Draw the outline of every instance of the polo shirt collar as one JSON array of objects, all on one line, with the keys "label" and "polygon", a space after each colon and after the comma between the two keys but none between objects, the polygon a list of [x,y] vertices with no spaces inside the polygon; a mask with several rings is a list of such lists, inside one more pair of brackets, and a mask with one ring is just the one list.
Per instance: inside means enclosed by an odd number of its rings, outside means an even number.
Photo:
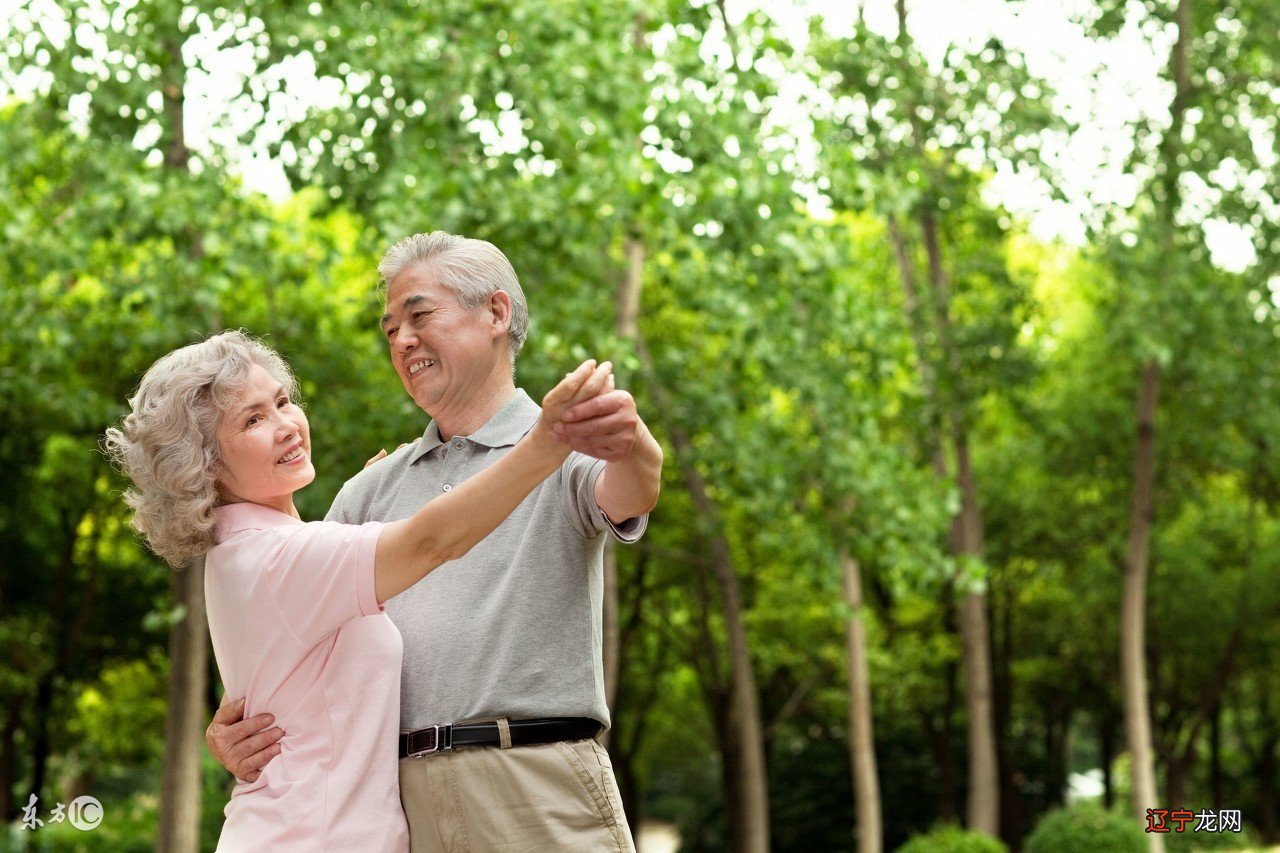
[{"label": "polo shirt collar", "polygon": [[415,450],[410,460],[411,464],[429,453],[436,448],[444,444],[444,442],[440,435],[436,421],[433,418],[429,423]]},{"label": "polo shirt collar", "polygon": [[[531,399],[523,389],[517,388],[510,400],[486,423],[466,438],[477,444],[492,448],[498,448],[514,445],[532,428],[541,412],[541,407]],[[445,443],[442,439],[436,421],[432,418],[410,460],[411,464]]]},{"label": "polo shirt collar", "polygon": [[286,526],[300,525],[305,522],[274,509],[250,502],[240,502],[214,507],[215,525],[215,541],[220,542],[239,532],[252,529],[257,530]]},{"label": "polo shirt collar", "polygon": [[494,448],[514,445],[534,426],[542,408],[536,404],[523,389],[516,389],[516,393],[489,421],[468,438],[475,443]]}]

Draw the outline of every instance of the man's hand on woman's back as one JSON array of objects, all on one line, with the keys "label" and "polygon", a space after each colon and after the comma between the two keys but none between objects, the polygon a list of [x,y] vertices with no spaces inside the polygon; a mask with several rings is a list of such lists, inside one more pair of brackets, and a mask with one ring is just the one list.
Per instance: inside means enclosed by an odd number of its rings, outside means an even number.
[{"label": "man's hand on woman's back", "polygon": [[245,782],[255,782],[260,775],[261,769],[282,750],[278,742],[283,736],[283,730],[272,726],[275,718],[269,714],[260,714],[248,719],[243,718],[244,698],[228,703],[224,699],[224,704],[220,707],[206,731],[207,748],[214,759],[237,778]]}]

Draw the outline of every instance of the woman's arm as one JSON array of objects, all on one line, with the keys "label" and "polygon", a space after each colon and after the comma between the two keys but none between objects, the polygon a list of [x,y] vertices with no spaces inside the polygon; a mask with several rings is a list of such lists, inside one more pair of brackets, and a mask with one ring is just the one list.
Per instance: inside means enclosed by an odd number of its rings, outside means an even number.
[{"label": "woman's arm", "polygon": [[409,588],[441,564],[462,556],[500,524],[540,482],[560,467],[570,451],[567,442],[554,436],[553,429],[570,407],[605,390],[612,367],[608,361],[598,366],[588,360],[544,396],[541,416],[531,431],[503,458],[446,493],[432,499],[411,518],[387,524],[379,536],[375,553],[375,592],[379,604]]}]

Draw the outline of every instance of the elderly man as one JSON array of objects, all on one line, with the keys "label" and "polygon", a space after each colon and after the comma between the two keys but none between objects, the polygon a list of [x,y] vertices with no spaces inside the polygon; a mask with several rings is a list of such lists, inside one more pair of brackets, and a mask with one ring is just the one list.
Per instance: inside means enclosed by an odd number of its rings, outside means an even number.
[{"label": "elderly man", "polygon": [[[400,783],[414,850],[632,850],[632,843],[607,754],[593,738],[609,724],[601,664],[602,532],[628,543],[639,538],[658,496],[663,452],[637,413],[630,394],[616,389],[571,409],[562,435],[575,452],[497,530],[465,555],[387,603],[387,611],[405,641],[401,686]],[[381,321],[395,368],[412,399],[432,418],[423,436],[355,475],[341,490],[326,518],[349,523],[396,520],[411,515],[434,495],[450,489],[506,453],[537,420],[539,406],[514,384],[514,362],[527,333],[528,308],[513,268],[502,252],[487,242],[436,232],[408,237],[388,251],[377,269],[386,288],[386,312]],[[280,733],[266,714],[239,722],[240,704],[222,708],[206,733],[211,753],[229,770],[250,782],[279,749]]]}]

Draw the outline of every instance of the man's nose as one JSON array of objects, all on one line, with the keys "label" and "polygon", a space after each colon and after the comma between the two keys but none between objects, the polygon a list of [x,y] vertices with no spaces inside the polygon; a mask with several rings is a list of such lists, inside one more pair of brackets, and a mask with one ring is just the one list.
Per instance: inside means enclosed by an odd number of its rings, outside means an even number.
[{"label": "man's nose", "polygon": [[402,352],[406,352],[414,348],[418,342],[416,335],[412,331],[401,326],[394,334],[393,346]]}]

